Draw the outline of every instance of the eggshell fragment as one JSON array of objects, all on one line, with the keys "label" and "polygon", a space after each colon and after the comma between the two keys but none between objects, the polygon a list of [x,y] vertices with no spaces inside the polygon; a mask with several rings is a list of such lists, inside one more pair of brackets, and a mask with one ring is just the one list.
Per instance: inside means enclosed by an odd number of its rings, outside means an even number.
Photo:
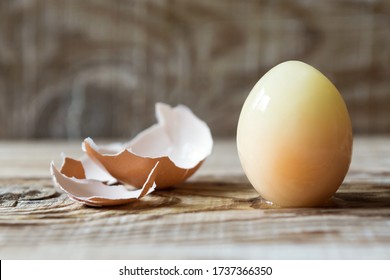
[{"label": "eggshell fragment", "polygon": [[159,166],[156,177],[156,184],[159,189],[181,183],[193,174],[201,165],[205,159],[211,152],[213,144],[211,133],[207,125],[193,114],[190,109],[182,105],[172,108],[166,104],[156,103],[156,114],[158,123],[145,130],[139,134],[131,141],[124,144],[121,148],[107,149],[96,145],[92,139],[88,138],[84,140],[83,148],[86,152],[95,162],[99,162],[112,176],[122,182],[139,187],[143,185],[151,169],[159,162]]},{"label": "eggshell fragment", "polygon": [[80,161],[83,167],[85,174],[85,178],[88,179],[92,179],[96,180],[101,181],[109,185],[110,185],[114,184],[118,182],[118,180],[111,176],[105,168],[98,162],[92,159],[86,154],[84,154],[80,159]]},{"label": "eggshell fragment", "polygon": [[[180,105],[174,108],[159,102],[156,106],[156,112],[158,123],[142,132],[129,142],[124,144],[115,143],[110,145],[98,146],[89,138],[84,140],[82,147],[86,154],[79,160],[72,159],[64,156],[64,161],[60,171],[52,163],[51,172],[55,184],[67,193],[71,199],[93,206],[117,205],[130,202],[140,198],[154,190],[157,183],[159,187],[165,187],[180,183],[193,174],[200,166],[204,160],[211,152],[213,143],[210,130],[206,124],[195,116],[187,107]],[[124,185],[112,185],[119,181],[141,190],[128,191]]]},{"label": "eggshell fragment", "polygon": [[60,172],[64,175],[70,178],[75,177],[73,178],[80,179],[86,179],[85,171],[82,162],[68,157],[64,157],[64,161],[62,165],[61,170]]},{"label": "eggshell fragment", "polygon": [[141,189],[133,190],[129,190],[123,185],[116,185],[110,186],[98,180],[88,179],[85,178],[85,172],[81,161],[76,160],[69,158],[65,158],[63,165],[60,172],[55,166],[53,162],[51,165],[51,172],[55,185],[60,188],[68,194],[70,198],[79,202],[92,206],[105,206],[118,205],[132,202],[145,196],[153,191],[155,187],[155,180],[157,172],[158,161],[151,169]]},{"label": "eggshell fragment", "polygon": [[262,77],[254,87],[248,96],[242,109],[237,130],[237,147],[242,166],[249,180],[257,191],[266,199],[280,206],[287,207],[305,207],[316,206],[328,200],[337,190],[341,184],[348,170],[351,159],[352,149],[352,127],[347,108],[340,94],[334,85],[321,73],[310,65],[297,61],[288,61],[275,66]]}]

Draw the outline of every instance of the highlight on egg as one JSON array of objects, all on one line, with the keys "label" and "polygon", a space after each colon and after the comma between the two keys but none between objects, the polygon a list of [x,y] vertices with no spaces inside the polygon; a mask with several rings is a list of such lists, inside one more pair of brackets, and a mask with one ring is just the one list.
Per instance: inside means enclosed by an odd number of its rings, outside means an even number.
[{"label": "highlight on egg", "polygon": [[279,206],[286,207],[309,207],[321,205],[332,197],[342,183],[349,168],[352,152],[352,127],[348,111],[342,96],[332,82],[316,69],[308,64],[298,61],[287,61],[276,66],[267,72],[256,84],[249,94],[242,108],[237,129],[237,146],[240,160],[245,173],[253,186],[263,198]]}]

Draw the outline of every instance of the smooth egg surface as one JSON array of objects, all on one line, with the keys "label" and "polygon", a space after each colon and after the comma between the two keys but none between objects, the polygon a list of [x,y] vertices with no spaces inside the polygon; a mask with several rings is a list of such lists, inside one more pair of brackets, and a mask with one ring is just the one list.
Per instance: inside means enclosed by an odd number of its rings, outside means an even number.
[{"label": "smooth egg surface", "polygon": [[256,84],[245,101],[239,119],[237,131],[237,147],[242,166],[250,182],[263,198],[283,207],[308,207],[320,205],[329,199],[337,190],[343,181],[350,165],[352,150],[352,129],[349,114],[343,99],[336,87],[320,72],[311,66],[299,61],[287,61],[276,66],[266,73]]}]

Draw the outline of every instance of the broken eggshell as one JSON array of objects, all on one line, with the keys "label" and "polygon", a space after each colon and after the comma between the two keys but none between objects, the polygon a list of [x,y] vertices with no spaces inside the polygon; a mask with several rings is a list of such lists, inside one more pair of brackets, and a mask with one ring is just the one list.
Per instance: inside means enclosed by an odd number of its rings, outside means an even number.
[{"label": "broken eggshell", "polygon": [[195,116],[189,108],[183,105],[179,105],[174,108],[162,103],[156,103],[156,115],[158,123],[141,132],[131,141],[120,146],[110,147],[98,147],[91,138],[84,139],[83,150],[96,162],[97,162],[115,178],[119,181],[125,183],[138,187],[142,187],[149,175],[150,170],[159,162],[156,178],[156,184],[158,188],[162,188],[178,184],[182,182],[192,175],[201,165],[207,156],[211,153],[213,142],[210,130],[206,123]]},{"label": "broken eggshell", "polygon": [[85,174],[85,178],[97,180],[105,183],[109,185],[110,185],[114,184],[118,182],[118,180],[111,176],[100,163],[95,161],[92,159],[86,154],[85,154],[79,159],[83,167]]},{"label": "broken eggshell", "polygon": [[70,198],[79,202],[92,206],[107,206],[118,205],[132,202],[145,196],[153,191],[155,187],[155,180],[157,173],[158,162],[152,167],[147,176],[141,189],[129,190],[123,185],[108,185],[98,180],[90,179],[86,179],[86,173],[82,162],[71,158],[64,158],[64,161],[60,171],[55,167],[53,161],[51,165],[51,172],[55,185],[67,193]]},{"label": "broken eggshell", "polygon": [[[125,204],[141,198],[154,190],[156,186],[165,187],[181,183],[195,172],[200,166],[204,160],[211,152],[213,143],[210,130],[207,125],[193,114],[190,109],[182,105],[173,108],[159,102],[156,106],[156,112],[158,123],[140,133],[130,142],[123,144],[116,143],[99,147],[89,137],[84,141],[82,146],[86,154],[78,160],[73,159],[63,156],[63,163],[60,171],[51,163],[51,172],[55,185],[65,191],[71,199],[92,206],[103,206]],[[141,189],[129,191],[125,185],[111,185],[119,182]]]}]

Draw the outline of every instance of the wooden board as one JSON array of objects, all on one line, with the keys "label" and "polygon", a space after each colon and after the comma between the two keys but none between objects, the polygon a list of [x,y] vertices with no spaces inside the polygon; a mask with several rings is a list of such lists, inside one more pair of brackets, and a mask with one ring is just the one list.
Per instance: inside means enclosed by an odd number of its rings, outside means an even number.
[{"label": "wooden board", "polygon": [[209,124],[217,137],[233,137],[241,107],[250,90],[261,76],[273,66],[283,61],[294,59],[303,60],[324,72],[341,91],[350,111],[355,133],[390,133],[390,107],[390,0],[334,0],[330,1],[284,0],[133,0],[129,1],[111,0],[74,0],[52,1],[48,0],[6,1],[2,0],[0,7],[0,137],[29,139],[33,138],[122,137],[134,135],[154,121],[153,106],[157,100],[173,104],[184,103]]},{"label": "wooden board", "polygon": [[285,209],[273,208],[260,199],[243,174],[238,161],[234,142],[229,140],[217,141],[214,153],[199,172],[189,182],[171,189],[156,192],[141,201],[127,205],[100,209],[83,206],[70,200],[60,191],[53,188],[49,174],[48,167],[51,159],[59,159],[59,153],[64,150],[71,155],[78,153],[79,144],[75,142],[24,142],[20,143],[0,142],[0,259],[18,258],[69,259],[151,259],[209,259],[250,259],[254,258],[281,259],[390,259],[390,137],[357,138],[354,143],[354,155],[350,173],[332,201],[322,207],[299,209]]}]

